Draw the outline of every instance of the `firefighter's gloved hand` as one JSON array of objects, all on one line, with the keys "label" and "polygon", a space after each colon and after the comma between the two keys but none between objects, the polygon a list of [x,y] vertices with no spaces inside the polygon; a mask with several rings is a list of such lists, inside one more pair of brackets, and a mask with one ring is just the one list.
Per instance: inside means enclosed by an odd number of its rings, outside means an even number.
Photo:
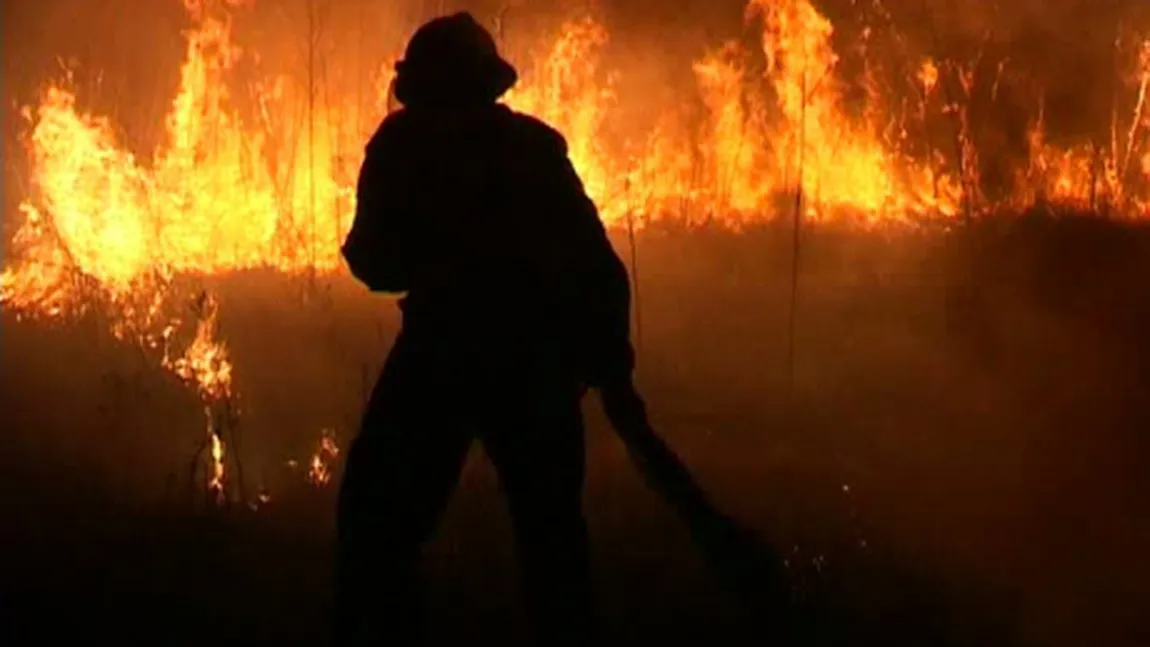
[{"label": "firefighter's gloved hand", "polygon": [[624,379],[608,382],[598,387],[599,396],[605,413],[621,437],[634,437],[648,426],[646,409],[642,400],[629,376]]}]

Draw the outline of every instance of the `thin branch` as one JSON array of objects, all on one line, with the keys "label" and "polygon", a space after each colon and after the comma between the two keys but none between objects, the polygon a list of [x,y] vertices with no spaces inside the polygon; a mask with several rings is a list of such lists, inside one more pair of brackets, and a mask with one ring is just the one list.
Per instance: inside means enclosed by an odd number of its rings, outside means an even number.
[{"label": "thin branch", "polygon": [[634,223],[634,214],[630,199],[630,182],[629,178],[626,182],[627,207],[626,216],[631,266],[631,278],[634,308],[634,321],[636,329],[636,351],[641,351],[643,337],[642,314],[638,257]]},{"label": "thin branch", "polygon": [[807,109],[809,98],[807,87],[807,71],[808,63],[804,54],[803,76],[802,85],[802,101],[800,117],[799,154],[793,213],[793,222],[791,284],[788,330],[788,351],[787,360],[789,385],[793,392],[795,385],[795,366],[796,328],[800,259],[801,229],[804,197],[805,151]]}]

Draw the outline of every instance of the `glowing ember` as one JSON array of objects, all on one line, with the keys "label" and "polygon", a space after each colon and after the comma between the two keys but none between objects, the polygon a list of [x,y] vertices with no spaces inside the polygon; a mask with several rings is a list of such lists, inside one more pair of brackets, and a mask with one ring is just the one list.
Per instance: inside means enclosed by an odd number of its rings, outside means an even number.
[{"label": "glowing ember", "polygon": [[271,503],[272,497],[266,489],[261,489],[254,500],[248,502],[248,508],[253,511],[258,511],[263,507]]},{"label": "glowing ember", "polygon": [[322,432],[319,447],[312,457],[307,478],[309,482],[318,487],[328,484],[332,477],[332,465],[335,459],[339,456],[340,450],[334,439],[334,431],[325,428]]}]

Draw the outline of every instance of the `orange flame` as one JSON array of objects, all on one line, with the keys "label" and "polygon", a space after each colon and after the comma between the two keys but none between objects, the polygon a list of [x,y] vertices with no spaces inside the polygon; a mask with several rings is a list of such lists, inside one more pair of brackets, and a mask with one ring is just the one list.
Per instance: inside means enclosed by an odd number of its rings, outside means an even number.
[{"label": "orange flame", "polygon": [[[1150,176],[1146,159],[1150,154],[1150,107],[1147,102],[1150,85],[1150,38],[1140,42],[1136,68],[1131,76],[1135,94],[1132,116],[1123,136],[1119,134],[1121,127],[1116,113],[1111,125],[1112,135],[1108,148],[1085,144],[1064,148],[1055,147],[1046,142],[1043,106],[1030,132],[1031,163],[1026,175],[1021,180],[1016,202],[1029,203],[1039,200],[1093,209],[1103,203],[1122,214],[1141,216],[1150,215],[1150,196],[1145,192]],[[1135,173],[1143,176],[1140,182],[1134,179]]]},{"label": "orange flame", "polygon": [[927,59],[922,64],[919,70],[917,77],[927,95],[931,95],[939,83],[939,70],[936,63],[932,59]]},{"label": "orange flame", "polygon": [[317,487],[325,485],[332,479],[332,464],[341,452],[334,439],[334,430],[324,429],[321,433],[321,437],[318,449],[311,458],[309,471],[307,475],[308,481]]},{"label": "orange flame", "polygon": [[[173,358],[165,354],[161,361],[162,365],[184,380],[196,387],[202,399],[208,403],[222,401],[232,395],[232,365],[225,345],[215,339],[217,325],[218,305],[214,299],[204,294],[201,302],[202,314],[196,326],[196,336],[180,356]],[[167,342],[174,328],[170,325],[165,331]]]},{"label": "orange flame", "polygon": [[226,484],[225,446],[214,409],[215,405],[225,402],[232,397],[232,364],[228,357],[226,346],[215,339],[218,307],[214,299],[205,294],[200,297],[200,317],[197,323],[195,337],[178,357],[170,356],[171,336],[176,327],[171,323],[164,329],[163,338],[165,352],[160,361],[162,365],[195,389],[204,405],[209,446],[207,487],[220,505],[226,502]]},{"label": "orange flame", "polygon": [[207,486],[209,491],[214,497],[217,505],[223,505],[226,501],[225,481],[224,444],[219,435],[209,430],[210,452],[208,481]]}]

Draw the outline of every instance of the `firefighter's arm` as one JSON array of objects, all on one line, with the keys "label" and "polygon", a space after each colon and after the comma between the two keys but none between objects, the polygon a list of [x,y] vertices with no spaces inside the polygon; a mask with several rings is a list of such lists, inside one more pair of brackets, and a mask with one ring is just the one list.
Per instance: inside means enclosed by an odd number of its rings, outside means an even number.
[{"label": "firefighter's arm", "polygon": [[587,360],[587,380],[590,385],[599,388],[630,384],[634,363],[634,354],[630,338],[631,291],[627,270],[611,243],[594,203],[588,196],[563,144],[560,155],[555,158],[553,184],[562,205],[562,229],[569,237],[563,246],[570,252],[571,266],[576,275],[590,343]]},{"label": "firefighter's arm", "polygon": [[585,283],[588,292],[585,300],[594,329],[595,350],[589,367],[588,382],[599,388],[630,385],[635,359],[630,337],[631,293],[629,277],[625,266],[615,251],[596,212],[592,211],[590,221],[586,225],[589,239]]},{"label": "firefighter's arm", "polygon": [[356,209],[352,226],[341,250],[351,273],[373,291],[392,292],[404,292],[410,288],[410,260],[405,250],[405,220],[411,216],[405,205],[405,192],[402,171],[386,135],[387,122],[367,147],[357,184]]}]

